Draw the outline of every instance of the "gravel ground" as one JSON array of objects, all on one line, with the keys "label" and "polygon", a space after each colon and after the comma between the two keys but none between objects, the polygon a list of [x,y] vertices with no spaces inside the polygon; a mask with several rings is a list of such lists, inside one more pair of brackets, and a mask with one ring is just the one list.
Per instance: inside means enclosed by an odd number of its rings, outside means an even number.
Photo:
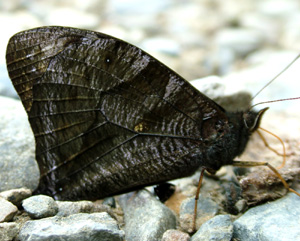
[{"label": "gravel ground", "polygon": [[[139,1],[135,0],[85,0],[46,1],[32,0],[28,1],[18,0],[0,1],[0,93],[4,96],[17,97],[7,75],[5,60],[6,45],[10,36],[19,31],[31,28],[48,25],[58,25],[90,29],[112,35],[138,46],[160,60],[189,81],[209,76],[216,76],[207,80],[222,83],[222,95],[228,95],[243,90],[255,94],[270,80],[275,76],[300,53],[300,2],[291,0],[263,0],[259,1],[247,0],[242,1],[234,0],[164,0]],[[188,227],[184,229],[182,223],[188,210],[179,210],[178,201],[167,203],[177,219],[168,211],[162,211],[169,216],[152,220],[153,223],[166,223],[148,228],[149,223],[142,223],[147,219],[158,210],[165,210],[165,205],[161,206],[146,193],[140,192],[135,198],[124,196],[116,207],[107,206],[99,208],[97,203],[89,204],[88,211],[81,206],[64,218],[58,215],[28,222],[23,228],[26,221],[31,219],[29,212],[20,203],[29,196],[27,191],[16,204],[2,193],[1,203],[7,207],[6,212],[0,212],[0,240],[11,240],[20,232],[19,240],[50,240],[52,230],[56,228],[55,223],[60,222],[65,229],[51,240],[68,237],[75,239],[86,237],[80,230],[90,229],[95,238],[109,237],[108,240],[153,240],[188,240]],[[299,222],[299,201],[291,193],[288,196],[272,203],[272,207],[261,205],[237,219],[242,214],[217,215],[217,221],[207,222],[200,230],[215,230],[215,240],[229,240],[233,237],[243,240],[272,240],[286,236],[279,240],[296,240],[300,235],[298,230]],[[282,137],[287,143],[288,152],[294,153],[288,158],[289,166],[283,172],[286,178],[296,175],[299,168],[299,146],[300,126],[299,101],[288,101],[272,104],[263,121],[262,126]],[[256,103],[263,101],[300,96],[300,65],[298,61],[265,90],[252,102]],[[6,143],[14,143],[15,156],[11,155],[12,160],[18,156],[24,141],[17,141],[16,137],[22,136],[25,140],[32,139],[26,125],[17,124],[20,119],[15,117],[20,107],[11,107],[16,111],[10,121],[6,108],[11,102],[1,98],[0,113],[6,123],[11,122],[23,129],[17,131],[17,135],[0,126],[0,147],[7,151]],[[222,204],[215,200],[218,195],[223,185],[212,180],[204,182],[203,191],[214,212],[207,212],[206,216],[212,217],[218,214],[227,214]],[[280,162],[280,158],[266,152],[261,142],[255,140],[249,150],[242,158],[246,160],[269,160]],[[177,195],[177,199],[191,195],[196,188],[192,184],[199,176],[190,179],[182,180],[178,184],[180,190]],[[32,183],[26,184],[29,189],[36,185],[36,168],[31,165],[29,169],[22,163],[19,173],[26,169],[31,171],[24,174],[32,177]],[[150,207],[149,216],[142,217],[139,212],[141,199]],[[136,217],[125,212],[125,217],[131,225],[124,228],[121,209],[135,210]],[[85,216],[81,212],[99,212],[99,210],[107,212],[110,216]],[[41,236],[29,232],[38,228],[50,227],[50,234],[40,232]],[[278,235],[279,226],[274,225],[270,220],[276,220],[277,224],[290,227],[288,231]],[[80,224],[79,233],[68,233],[74,223]],[[28,151],[28,160],[35,155],[26,143],[23,147]],[[235,207],[243,213],[247,207],[240,203]],[[201,240],[201,234],[196,233],[191,240]],[[110,217],[117,218],[121,231]],[[130,199],[135,206],[123,206]],[[145,234],[143,239],[136,238],[136,233]],[[271,140],[271,144],[280,150],[280,146]],[[61,208],[62,204],[58,204],[58,213],[63,212]],[[224,169],[218,177],[226,177]],[[221,236],[217,231],[224,228]],[[12,124],[2,125],[11,128]],[[281,194],[282,190],[272,191]],[[291,211],[288,207],[296,207]],[[99,221],[102,226],[97,228]],[[261,223],[253,221],[260,219]],[[140,223],[135,225],[133,220]],[[188,187],[188,191],[181,190]],[[263,219],[270,216],[269,220]]]}]

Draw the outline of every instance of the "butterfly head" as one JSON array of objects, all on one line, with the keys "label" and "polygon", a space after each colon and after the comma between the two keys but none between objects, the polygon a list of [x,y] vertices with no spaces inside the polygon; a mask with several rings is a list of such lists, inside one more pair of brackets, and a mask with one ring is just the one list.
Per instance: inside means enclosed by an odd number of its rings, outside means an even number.
[{"label": "butterfly head", "polygon": [[249,133],[253,133],[254,132],[259,128],[261,120],[263,115],[269,108],[270,107],[265,107],[267,108],[261,109],[261,110],[257,112],[253,111],[250,110],[244,113],[243,116],[244,124]]}]

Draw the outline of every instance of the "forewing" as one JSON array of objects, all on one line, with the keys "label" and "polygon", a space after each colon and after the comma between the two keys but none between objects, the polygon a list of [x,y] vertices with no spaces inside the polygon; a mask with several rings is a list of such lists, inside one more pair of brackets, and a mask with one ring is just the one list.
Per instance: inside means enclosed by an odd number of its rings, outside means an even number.
[{"label": "forewing", "polygon": [[[45,27],[18,33],[10,39],[7,49],[7,65],[10,77],[28,114],[30,123],[36,139],[36,156],[41,174],[40,182],[37,192],[48,194],[60,199],[90,199],[99,198],[146,185],[186,175],[193,172],[198,164],[194,154],[200,152],[203,141],[213,137],[217,129],[220,134],[227,122],[223,109],[191,86],[188,82],[155,59],[138,48],[118,39],[100,33],[84,30],[60,27]],[[212,129],[207,131],[208,126]]]}]

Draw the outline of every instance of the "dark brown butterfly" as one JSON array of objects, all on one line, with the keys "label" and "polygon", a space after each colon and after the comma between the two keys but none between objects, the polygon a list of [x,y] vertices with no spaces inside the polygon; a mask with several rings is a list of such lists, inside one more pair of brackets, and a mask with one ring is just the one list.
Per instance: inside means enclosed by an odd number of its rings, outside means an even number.
[{"label": "dark brown butterfly", "polygon": [[[6,58],[9,74],[27,112],[36,142],[36,157],[40,171],[40,183],[35,193],[47,194],[61,200],[97,199],[137,189],[141,187],[191,175],[200,168],[213,172],[225,165],[240,165],[234,158],[243,152],[251,134],[258,128],[261,117],[265,110],[244,112],[227,112],[220,106],[197,90],[176,73],[140,49],[119,39],[103,34],[91,31],[62,27],[43,27],[18,33],[11,38],[8,45]],[[266,165],[264,162],[253,165]]]}]

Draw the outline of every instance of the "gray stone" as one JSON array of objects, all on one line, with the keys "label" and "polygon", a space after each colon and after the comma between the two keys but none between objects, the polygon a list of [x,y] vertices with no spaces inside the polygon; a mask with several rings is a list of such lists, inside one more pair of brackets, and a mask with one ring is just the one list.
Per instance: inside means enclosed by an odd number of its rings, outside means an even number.
[{"label": "gray stone", "polygon": [[251,95],[249,92],[241,91],[234,91],[228,92],[228,86],[225,85],[223,80],[216,76],[209,76],[204,78],[192,80],[190,83],[196,88],[203,93],[216,102],[228,111],[232,111],[247,110],[251,104]]},{"label": "gray stone", "polygon": [[114,197],[108,197],[103,199],[103,204],[113,208],[116,208],[116,202]]},{"label": "gray stone", "polygon": [[291,17],[292,16],[296,13],[298,13],[299,5],[299,3],[294,1],[286,1],[278,0],[274,0],[272,1],[266,1],[260,2],[260,4],[258,6],[258,11],[266,16],[270,16],[279,18],[282,17],[282,19],[286,21],[287,19],[287,17]]},{"label": "gray stone", "polygon": [[[293,51],[258,51],[250,55],[246,60],[250,66],[241,70],[230,73],[232,74],[227,75],[222,78],[223,83],[226,83],[226,89],[224,94],[228,96],[228,92],[236,92],[246,90],[250,92],[252,96],[256,94],[266,84],[290,63],[296,57],[298,53]],[[280,99],[286,97],[299,96],[298,88],[299,90],[300,82],[296,80],[300,72],[300,61],[296,61],[285,73],[280,76],[269,86],[260,93],[252,102],[257,103],[264,101]],[[275,110],[283,110],[295,113],[294,109],[298,109],[299,101],[284,101],[280,102],[277,102],[271,105],[264,105],[270,107],[272,111]],[[263,108],[263,104],[259,108]]]},{"label": "gray stone", "polygon": [[9,241],[14,240],[14,239],[17,235],[19,231],[19,227],[18,227],[17,223],[13,222],[8,222],[10,223],[4,222],[6,223],[0,223],[0,240],[3,241]]},{"label": "gray stone", "polygon": [[1,192],[0,195],[0,196],[4,198],[12,203],[17,206],[20,206],[22,201],[27,198],[31,196],[32,195],[32,191],[29,189],[24,188],[21,188],[17,189],[13,189]]},{"label": "gray stone", "polygon": [[93,203],[90,201],[79,201],[75,202],[67,201],[56,201],[56,202],[58,206],[58,211],[57,215],[60,216],[68,216],[72,214],[83,213],[91,213],[93,208]]},{"label": "gray stone", "polygon": [[0,112],[1,114],[0,123],[0,191],[2,191],[25,187],[33,190],[37,187],[39,178],[39,172],[37,164],[35,160],[35,145],[33,135],[28,120],[27,115],[20,101],[0,96]]},{"label": "gray stone", "polygon": [[216,36],[216,42],[220,49],[220,54],[222,51],[226,51],[228,50],[233,52],[235,56],[244,56],[257,49],[262,45],[263,41],[264,41],[263,36],[259,31],[251,29],[241,29],[233,28],[231,29],[224,29],[218,32]]},{"label": "gray stone", "polygon": [[168,230],[164,233],[162,238],[161,241],[189,241],[190,239],[189,233],[188,235],[187,233],[177,230],[173,229],[169,229],[171,230]]},{"label": "gray stone", "polygon": [[56,215],[58,211],[58,206],[57,204],[52,197],[47,196],[43,195],[36,195],[23,200],[22,205],[25,211],[33,218],[41,218],[50,217]]},{"label": "gray stone", "polygon": [[176,220],[175,216],[170,209],[169,209],[154,197],[152,194],[145,190],[140,191],[131,193],[120,196],[119,202],[124,211],[125,225],[126,240],[136,241],[143,241],[160,240],[162,237],[164,232],[169,229],[175,229],[176,225]]},{"label": "gray stone", "polygon": [[85,12],[71,8],[67,7],[59,7],[54,9],[52,10],[54,11],[49,12],[45,19],[46,25],[57,25],[57,23],[61,23],[58,25],[67,26],[71,26],[81,28],[85,28],[92,29],[96,27],[99,20],[99,15],[93,14],[94,13]]},{"label": "gray stone", "polygon": [[119,229],[116,221],[110,217],[107,213],[103,212],[102,213],[84,214],[85,213],[71,215],[67,217],[60,217],[58,216],[31,221],[26,222],[24,226],[20,229],[19,237],[21,241],[61,241],[59,240],[70,241],[76,240],[89,241],[105,240],[110,241],[120,241],[124,240],[124,231],[120,230]]},{"label": "gray stone", "polygon": [[73,201],[75,202],[67,201],[56,201],[56,202],[58,206],[58,211],[57,216],[67,216],[78,213],[87,213],[102,212],[106,212],[111,216],[114,218],[114,214],[112,210],[108,205],[104,205],[99,203],[88,201]]},{"label": "gray stone", "polygon": [[191,237],[190,241],[214,241],[219,240],[226,241],[230,241],[232,237],[233,231],[233,225],[230,219],[230,215],[218,215],[204,223],[196,233]]},{"label": "gray stone", "polygon": [[0,198],[0,222],[6,222],[11,221],[17,212],[18,210],[18,208],[10,202],[3,198]]},{"label": "gray stone", "polygon": [[[197,229],[204,223],[215,216],[218,212],[219,208],[218,204],[212,200],[208,197],[204,197],[200,194],[197,204],[196,230]],[[193,198],[189,198],[185,200],[181,203],[180,210],[180,225],[182,229],[183,230],[189,233],[193,231],[194,209],[195,203],[195,199]]]},{"label": "gray stone", "polygon": [[167,54],[173,56],[178,56],[180,53],[180,48],[179,44],[175,41],[171,39],[167,38],[159,37],[161,38],[151,38],[144,40],[141,44],[141,48],[148,52],[153,53],[158,52]]},{"label": "gray stone", "polygon": [[282,241],[299,240],[300,236],[299,222],[300,212],[300,198],[293,193],[289,193],[288,195],[284,197],[273,202],[268,203],[252,208],[234,222],[234,231],[233,238],[238,240],[255,241],[259,240],[263,241],[280,240]]},{"label": "gray stone", "polygon": [[5,64],[0,64],[0,80],[1,78],[0,85],[0,95],[1,95],[14,98],[18,98],[18,96],[8,76],[7,69]]},{"label": "gray stone", "polygon": [[135,14],[133,15],[153,14],[157,13],[157,12],[165,10],[171,3],[171,1],[170,0],[162,1],[158,0],[154,0],[150,2],[142,2],[138,0],[128,0],[125,2],[121,0],[110,0],[108,4],[109,7],[114,9],[117,14],[122,15],[130,15]]}]

